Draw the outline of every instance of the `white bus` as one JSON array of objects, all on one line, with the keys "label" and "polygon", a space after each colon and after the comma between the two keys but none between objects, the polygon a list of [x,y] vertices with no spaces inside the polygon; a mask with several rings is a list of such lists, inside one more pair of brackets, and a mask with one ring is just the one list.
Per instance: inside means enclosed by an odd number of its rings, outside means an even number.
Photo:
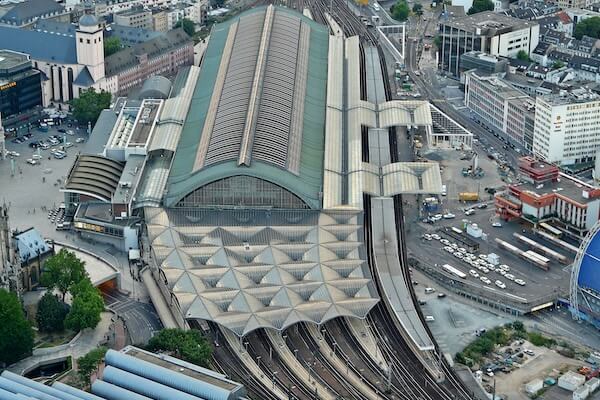
[{"label": "white bus", "polygon": [[558,238],[563,234],[561,233],[563,232],[547,223],[543,223],[545,222],[539,224],[541,228],[545,230],[549,233]]},{"label": "white bus", "polygon": [[467,275],[454,267],[453,267],[448,264],[444,264],[442,267],[445,271],[462,279],[465,279]]}]

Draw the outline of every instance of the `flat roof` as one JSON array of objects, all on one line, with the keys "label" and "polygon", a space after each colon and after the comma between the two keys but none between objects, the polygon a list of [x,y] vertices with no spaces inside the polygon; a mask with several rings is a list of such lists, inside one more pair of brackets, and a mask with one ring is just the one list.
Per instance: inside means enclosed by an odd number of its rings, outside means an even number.
[{"label": "flat roof", "polygon": [[441,24],[449,26],[462,30],[476,33],[476,30],[481,30],[481,35],[491,36],[516,30],[538,25],[536,21],[523,20],[498,13],[487,11],[465,16],[450,18]]},{"label": "flat roof", "polygon": [[127,159],[119,180],[119,184],[115,190],[113,197],[113,203],[120,204],[124,204],[129,203],[136,192],[137,188],[143,169],[144,164],[146,160],[146,155],[131,154]]},{"label": "flat roof", "polygon": [[166,204],[171,206],[193,190],[213,181],[240,174],[253,176],[276,184],[296,194],[312,208],[320,208],[322,185],[329,35],[327,28],[288,8],[270,6],[254,8],[213,27],[193,96],[169,176]]},{"label": "flat roof", "polygon": [[478,70],[472,70],[465,73],[475,77],[485,86],[492,92],[501,95],[502,98],[507,99],[521,97],[529,97],[523,92],[517,89],[505,81],[499,78],[495,75],[488,74],[479,72]]},{"label": "flat roof", "polygon": [[559,176],[559,181],[548,181],[538,185],[527,182],[520,183],[512,186],[520,190],[529,192],[538,196],[544,196],[550,194],[562,195],[581,204],[586,204],[597,200],[597,197],[588,196],[588,198],[584,197],[583,192],[586,191],[593,191],[598,189],[581,182],[576,181],[564,174],[560,173]]},{"label": "flat roof", "polygon": [[561,91],[558,93],[549,94],[540,96],[543,101],[549,104],[554,106],[567,105],[577,103],[586,103],[600,100],[600,96],[596,93],[584,87],[579,87],[569,91]]},{"label": "flat roof", "polygon": [[21,65],[26,64],[31,65],[31,62],[29,58],[26,54],[19,53],[14,51],[4,50],[0,50],[0,70],[7,70],[12,69]]}]

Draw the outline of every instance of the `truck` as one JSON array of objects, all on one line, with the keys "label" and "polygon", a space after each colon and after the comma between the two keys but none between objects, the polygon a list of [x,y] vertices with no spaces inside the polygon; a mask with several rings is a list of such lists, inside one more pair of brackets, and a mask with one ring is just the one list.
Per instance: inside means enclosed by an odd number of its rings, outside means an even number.
[{"label": "truck", "polygon": [[462,201],[477,201],[479,200],[479,196],[478,193],[474,192],[460,192],[459,195],[459,200]]}]

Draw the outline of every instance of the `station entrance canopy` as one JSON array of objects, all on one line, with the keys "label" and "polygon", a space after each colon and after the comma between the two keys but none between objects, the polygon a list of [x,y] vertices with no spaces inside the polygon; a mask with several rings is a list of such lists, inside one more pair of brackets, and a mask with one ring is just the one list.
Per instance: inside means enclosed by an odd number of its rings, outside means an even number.
[{"label": "station entrance canopy", "polygon": [[280,331],[298,322],[312,322],[318,325],[340,316],[364,318],[379,300],[367,266],[363,235],[362,212],[355,210],[326,211],[308,210],[252,210],[184,208],[145,208],[147,228],[152,250],[153,264],[157,265],[161,290],[169,292],[176,301],[174,314],[179,314],[188,320],[205,320],[215,322],[241,336],[260,328],[272,328]]}]

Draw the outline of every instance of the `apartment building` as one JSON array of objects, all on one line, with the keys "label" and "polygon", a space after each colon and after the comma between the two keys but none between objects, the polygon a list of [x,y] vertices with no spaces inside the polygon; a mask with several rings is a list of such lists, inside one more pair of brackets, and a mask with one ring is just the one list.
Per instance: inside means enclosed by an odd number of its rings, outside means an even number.
[{"label": "apartment building", "polygon": [[477,70],[465,71],[465,104],[474,114],[479,123],[501,134],[510,142],[531,149],[533,140],[534,108],[534,101],[527,95],[501,79],[499,75],[492,75],[483,73]]},{"label": "apartment building", "polygon": [[557,94],[553,94],[536,97],[536,107],[533,152],[547,162],[565,165],[570,165],[591,162],[595,160],[596,154],[600,147],[600,96],[586,88],[582,87],[569,92],[561,91]]},{"label": "apartment building", "polygon": [[154,27],[152,12],[141,7],[137,7],[124,11],[123,11],[114,15],[114,22],[119,25],[136,28],[144,29],[148,30],[152,30]]},{"label": "apartment building", "polygon": [[439,31],[441,40],[439,68],[458,78],[460,71],[461,54],[471,51],[479,51],[488,54],[514,58],[521,49],[530,55],[539,43],[539,24],[535,21],[523,20],[492,12],[482,12],[476,14],[443,20],[440,24]]}]

